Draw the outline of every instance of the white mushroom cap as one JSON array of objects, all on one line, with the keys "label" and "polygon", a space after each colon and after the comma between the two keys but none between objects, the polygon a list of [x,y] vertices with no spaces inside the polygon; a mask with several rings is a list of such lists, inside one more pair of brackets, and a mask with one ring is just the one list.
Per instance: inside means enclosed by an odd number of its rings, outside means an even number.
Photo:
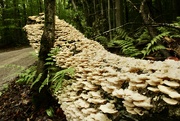
[{"label": "white mushroom cap", "polygon": [[74,102],[74,105],[75,103],[76,107],[83,108],[87,108],[91,105],[89,103],[84,100],[80,98]]},{"label": "white mushroom cap", "polygon": [[138,108],[134,108],[134,111],[138,114],[142,116],[144,113],[144,111],[142,109]]},{"label": "white mushroom cap", "polygon": [[101,104],[105,102],[106,102],[106,100],[102,98],[88,98],[88,100],[87,101],[94,104]]},{"label": "white mushroom cap", "polygon": [[124,95],[124,90],[122,89],[118,89],[120,90],[115,89],[112,93],[112,95],[118,97],[118,98],[122,98]]},{"label": "white mushroom cap", "polygon": [[148,84],[149,83],[144,82],[146,83],[136,84],[137,89],[138,88],[146,88]]},{"label": "white mushroom cap", "polygon": [[98,111],[94,108],[90,108],[84,109],[84,107],[81,111],[85,114],[88,115],[92,113],[96,113]]},{"label": "white mushroom cap", "polygon": [[106,80],[111,83],[116,84],[118,84],[120,80],[118,77],[106,77]]},{"label": "white mushroom cap", "polygon": [[172,92],[168,95],[172,98],[178,98],[179,99],[180,98],[180,94],[178,92],[174,91]]},{"label": "white mushroom cap", "polygon": [[147,100],[147,97],[138,93],[135,93],[129,96],[132,100],[137,101],[142,101]]},{"label": "white mushroom cap", "polygon": [[104,70],[113,74],[113,73],[116,74],[117,74],[115,70],[116,69],[114,69],[111,67],[104,67]]},{"label": "white mushroom cap", "polygon": [[86,100],[87,99],[91,97],[87,94],[81,93],[80,96],[81,97]]},{"label": "white mushroom cap", "polygon": [[135,107],[135,105],[133,103],[126,100],[124,101],[122,101],[124,106],[126,107],[130,107],[131,108]]},{"label": "white mushroom cap", "polygon": [[159,89],[155,87],[147,87],[148,90],[155,92],[159,92]]},{"label": "white mushroom cap", "polygon": [[150,98],[146,99],[145,101],[137,102],[133,102],[134,105],[138,107],[148,108],[152,108],[154,106],[150,104],[151,100]]},{"label": "white mushroom cap", "polygon": [[161,85],[158,85],[159,90],[164,93],[167,94],[172,98],[180,98],[180,94],[176,91],[169,87]]},{"label": "white mushroom cap", "polygon": [[101,97],[100,91],[95,91],[97,92],[93,91],[89,91],[88,94],[90,97],[98,98],[102,98]]},{"label": "white mushroom cap", "polygon": [[174,91],[174,90],[169,87],[162,85],[158,85],[158,89],[162,92],[169,95],[170,93]]},{"label": "white mushroom cap", "polygon": [[134,110],[134,108],[126,107],[127,112],[131,113],[132,114],[137,114]]},{"label": "white mushroom cap", "polygon": [[98,112],[99,113],[95,114],[94,119],[97,121],[111,121],[105,114]]},{"label": "white mushroom cap", "polygon": [[171,87],[179,87],[180,85],[178,82],[165,80],[164,79],[163,84],[164,84]]},{"label": "white mushroom cap", "polygon": [[114,104],[108,103],[104,104],[106,105],[101,105],[99,108],[102,112],[111,114],[119,112],[115,109],[113,108],[115,108]]},{"label": "white mushroom cap", "polygon": [[164,96],[163,99],[165,102],[171,105],[174,105],[178,104],[178,101],[174,99],[168,98]]}]

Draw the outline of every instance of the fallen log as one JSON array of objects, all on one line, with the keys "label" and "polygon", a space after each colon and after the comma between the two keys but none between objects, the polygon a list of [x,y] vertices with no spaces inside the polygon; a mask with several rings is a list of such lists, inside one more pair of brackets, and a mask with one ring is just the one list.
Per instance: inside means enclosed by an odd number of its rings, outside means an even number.
[{"label": "fallen log", "polygon": [[[75,71],[75,76],[71,79],[63,82],[63,88],[58,91],[55,95],[59,102],[66,116],[68,121],[116,121],[129,120],[133,121],[142,120],[160,120],[162,121],[179,120],[180,118],[180,61],[167,60],[165,61],[151,61],[119,56],[111,53],[104,49],[104,47],[97,42],[86,38],[86,37],[72,26],[62,20],[59,20],[56,16],[56,26],[55,35],[56,41],[53,47],[60,47],[61,49],[55,58],[57,66],[64,68],[74,67]],[[30,16],[29,18],[34,24],[29,24],[24,27],[27,33],[27,36],[33,48],[38,52],[39,50],[41,36],[43,32],[43,25],[44,15],[40,14],[39,16]]]}]

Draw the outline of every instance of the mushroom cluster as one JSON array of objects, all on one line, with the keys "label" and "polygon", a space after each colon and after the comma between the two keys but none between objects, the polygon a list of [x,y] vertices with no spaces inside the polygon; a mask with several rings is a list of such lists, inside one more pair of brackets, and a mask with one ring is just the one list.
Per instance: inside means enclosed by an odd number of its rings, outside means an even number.
[{"label": "mushroom cluster", "polygon": [[[162,103],[161,107],[166,106],[172,106],[176,105],[179,106],[180,102],[180,92],[179,88],[180,84],[180,61],[167,60],[165,61],[155,61],[143,60],[126,57],[122,57],[111,53],[104,49],[102,45],[95,41],[85,38],[83,34],[70,25],[64,21],[60,20],[56,17],[56,41],[54,46],[62,47],[60,52],[54,57],[57,65],[62,68],[66,68],[73,67],[75,70],[75,76],[70,80],[63,82],[63,88],[58,91],[55,95],[59,101],[68,121],[109,121],[113,120],[116,116],[119,110],[120,110],[117,105],[119,105],[118,100],[122,100],[122,104],[130,114],[134,114],[141,115],[151,112],[151,109],[154,110],[159,106],[159,103]],[[39,48],[40,35],[42,35],[43,21],[39,22],[40,19],[37,17],[33,17],[37,19],[39,24],[26,25],[25,28],[28,34],[28,38],[32,46],[36,45],[37,47],[34,49]]]}]

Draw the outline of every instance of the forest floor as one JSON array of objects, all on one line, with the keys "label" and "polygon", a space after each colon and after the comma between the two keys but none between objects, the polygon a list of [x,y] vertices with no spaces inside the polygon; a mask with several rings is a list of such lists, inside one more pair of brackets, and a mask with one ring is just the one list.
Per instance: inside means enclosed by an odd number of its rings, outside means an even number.
[{"label": "forest floor", "polygon": [[54,117],[49,117],[46,112],[46,109],[37,110],[36,111],[32,102],[32,93],[30,90],[30,86],[28,85],[24,85],[15,83],[18,78],[17,76],[23,69],[27,68],[34,63],[37,59],[34,52],[32,48],[9,48],[11,49],[6,49],[0,50],[0,121],[66,121],[66,119],[56,100],[52,105],[52,106],[54,110]]},{"label": "forest floor", "polygon": [[58,105],[57,101],[54,101],[52,107],[54,110],[54,115],[53,117],[49,117],[46,112],[46,109],[42,109],[37,111],[34,106],[32,102],[32,93],[30,90],[30,86],[26,85],[19,84],[15,83],[16,78],[15,80],[10,83],[8,87],[4,88],[4,90],[0,92],[3,94],[0,94],[0,121],[66,121],[65,115],[64,115],[62,110],[60,109],[60,105]]}]

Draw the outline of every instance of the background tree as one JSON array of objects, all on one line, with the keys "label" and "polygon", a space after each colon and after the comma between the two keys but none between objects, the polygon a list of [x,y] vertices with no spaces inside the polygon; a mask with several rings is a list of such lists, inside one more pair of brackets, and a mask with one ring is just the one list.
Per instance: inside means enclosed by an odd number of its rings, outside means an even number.
[{"label": "background tree", "polygon": [[[168,0],[164,1],[154,0],[147,0],[146,4],[144,8],[146,16],[151,18],[151,22],[147,23],[144,23],[144,19],[139,11],[140,11],[140,7],[143,0],[95,0],[91,1],[83,0],[67,0],[69,1],[61,0],[56,1],[56,15],[61,19],[63,19],[74,26],[88,37],[96,40],[99,42],[104,43],[103,45],[108,49],[114,51],[116,50],[121,53],[121,48],[112,46],[110,48],[108,43],[112,40],[117,38],[118,35],[119,39],[124,39],[122,35],[123,32],[120,30],[126,31],[130,36],[136,40],[131,43],[134,47],[138,47],[139,50],[143,48],[139,46],[146,46],[146,44],[152,42],[149,37],[149,33],[146,33],[146,28],[153,28],[158,29],[162,26],[176,22],[177,18],[180,14],[178,5],[180,0]],[[13,1],[5,0],[0,0],[0,47],[9,46],[17,46],[28,43],[22,27],[26,24],[26,20],[27,16],[33,15],[37,15],[41,12],[44,12],[44,7],[43,0],[11,0]],[[162,28],[161,31],[157,30],[156,35],[162,34]],[[147,38],[143,38],[143,42],[141,37],[142,34]],[[162,43],[162,45],[167,45],[167,43]],[[166,26],[166,30],[168,29]]]}]

